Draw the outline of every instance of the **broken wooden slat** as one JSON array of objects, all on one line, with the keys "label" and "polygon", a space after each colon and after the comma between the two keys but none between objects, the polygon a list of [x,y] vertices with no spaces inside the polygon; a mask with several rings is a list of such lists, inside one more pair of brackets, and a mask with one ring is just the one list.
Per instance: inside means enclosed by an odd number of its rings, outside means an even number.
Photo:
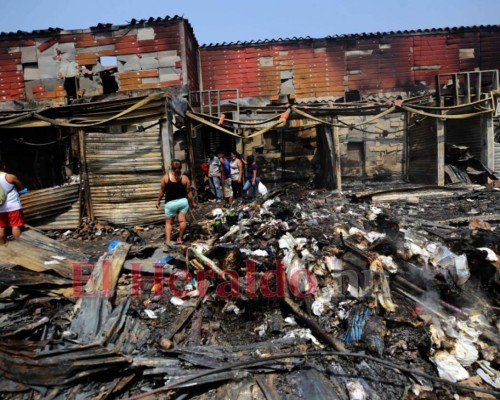
[{"label": "broken wooden slat", "polygon": [[172,340],[174,336],[189,320],[193,314],[202,302],[204,297],[200,295],[197,300],[194,306],[188,307],[183,308],[179,316],[172,324],[166,335],[163,336],[164,339]]}]

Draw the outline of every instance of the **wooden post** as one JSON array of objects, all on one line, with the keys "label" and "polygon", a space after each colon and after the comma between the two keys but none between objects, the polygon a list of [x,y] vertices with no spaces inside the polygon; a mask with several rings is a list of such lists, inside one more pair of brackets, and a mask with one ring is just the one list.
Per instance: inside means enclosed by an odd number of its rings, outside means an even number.
[{"label": "wooden post", "polygon": [[317,127],[316,133],[318,146],[317,147],[317,152],[319,167],[318,169],[319,173],[315,178],[315,186],[325,188],[329,190],[333,190],[336,184],[335,179],[335,162],[334,158],[335,148],[334,150],[333,127],[329,124],[322,124]]},{"label": "wooden post", "polygon": [[453,91],[454,105],[460,105],[459,86],[458,74],[453,74],[452,80],[453,84]]},{"label": "wooden post", "polygon": [[196,182],[196,174],[194,158],[194,153],[192,135],[192,127],[189,119],[185,118],[185,128],[187,148],[187,152],[188,160],[190,171],[191,185],[195,190],[197,189]]},{"label": "wooden post", "polygon": [[438,106],[442,106],[441,85],[440,87],[440,77],[441,76],[437,75],[435,77],[436,96],[436,102]]},{"label": "wooden post", "polygon": [[163,164],[164,171],[168,171],[171,164],[171,162],[174,158],[173,145],[173,126],[171,118],[172,116],[171,111],[167,105],[167,109],[166,116],[167,116],[166,120],[162,121],[160,125],[161,149],[162,150]]},{"label": "wooden post", "polygon": [[182,85],[189,85],[189,80],[187,62],[188,56],[186,46],[186,25],[185,27],[186,22],[182,21],[179,25],[180,29],[179,30],[180,38],[179,38],[181,54],[182,81]]},{"label": "wooden post", "polygon": [[445,182],[445,120],[441,119],[436,119],[436,124],[437,146],[437,154],[436,183],[440,186],[444,186]]},{"label": "wooden post", "polygon": [[495,156],[495,152],[494,148],[495,144],[494,139],[494,129],[493,118],[490,114],[486,114],[480,117],[481,144],[481,162],[489,168],[493,170],[495,169],[494,160]]},{"label": "wooden post", "polygon": [[408,112],[404,113],[405,119],[404,118],[403,140],[402,163],[402,178],[404,179],[408,179],[408,158],[409,150],[408,152],[409,144],[409,135],[408,128],[409,124],[410,116]]},{"label": "wooden post", "polygon": [[[337,126],[333,126],[333,140],[335,156],[334,165],[335,171],[335,175],[336,187],[338,191],[342,190],[341,167],[340,153],[340,149],[339,132],[340,128]],[[335,117],[335,121],[337,120]]]},{"label": "wooden post", "polygon": [[471,88],[470,73],[466,72],[468,73],[465,73],[465,85],[464,89],[465,93],[465,98],[464,102],[467,104],[471,102]]},{"label": "wooden post", "polygon": [[87,162],[86,158],[85,139],[85,133],[81,128],[78,131],[79,144],[80,164],[80,181],[84,191],[84,198],[85,208],[87,212],[87,215],[92,221],[94,218],[90,190],[90,186],[88,170]]}]

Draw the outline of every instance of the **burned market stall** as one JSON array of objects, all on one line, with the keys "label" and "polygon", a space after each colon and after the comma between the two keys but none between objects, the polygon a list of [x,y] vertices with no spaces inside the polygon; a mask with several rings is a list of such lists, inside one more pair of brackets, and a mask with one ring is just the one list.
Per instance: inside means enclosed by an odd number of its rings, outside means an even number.
[{"label": "burned market stall", "polygon": [[407,157],[406,164],[406,176],[411,182],[445,185],[443,184],[457,182],[486,184],[490,178],[494,178],[495,156],[494,128],[496,92],[498,88],[498,70],[436,75],[436,98],[404,102],[401,107],[408,112],[409,127],[405,145]]},{"label": "burned market stall", "polygon": [[162,149],[167,148],[167,159],[170,159],[168,125],[163,123],[166,114],[165,94],[160,93],[135,98],[76,104],[24,113],[18,116],[6,112],[0,134],[2,140],[1,155],[11,172],[17,174],[30,191],[22,197],[27,222],[42,229],[75,229],[80,225],[82,216],[120,225],[126,225],[158,221],[163,218],[154,208],[154,201],[165,165]]},{"label": "burned market stall", "polygon": [[201,164],[219,148],[228,155],[233,150],[239,151],[244,161],[249,155],[253,156],[260,168],[262,181],[271,187],[287,182],[300,182],[308,187],[341,188],[342,176],[347,180],[372,180],[401,181],[403,174],[403,134],[405,130],[405,113],[390,102],[374,100],[345,103],[279,105],[267,104],[249,106],[244,99],[235,98],[228,100],[219,100],[218,107],[198,102],[186,114],[187,128],[191,133],[191,144],[186,140],[186,147],[192,150],[193,168],[197,176],[201,177]]},{"label": "burned market stall", "polygon": [[[276,399],[285,398],[336,398],[340,399],[495,398],[500,396],[499,331],[500,283],[499,188],[494,171],[494,128],[498,123],[498,26],[452,28],[214,44],[199,46],[189,22],[180,16],[131,21],[125,25],[100,24],[87,29],[2,33],[0,40],[0,155],[31,190],[21,198],[29,223],[20,238],[0,247],[0,397],[5,398],[101,399],[110,398]],[[202,201],[206,157],[218,148],[256,157],[267,189],[253,198],[238,198],[232,203]],[[154,207],[161,177],[173,158],[181,159],[200,203],[187,213],[188,228],[182,238],[176,228],[171,238],[183,243],[164,242],[163,213]]]},{"label": "burned market stall", "polygon": [[27,110],[16,112],[2,112],[2,125],[0,129],[0,156],[6,165],[8,171],[17,175],[30,192],[23,195],[23,205],[27,223],[39,226],[50,226],[56,229],[76,228],[80,223],[81,210],[80,203],[80,194],[81,190],[78,136],[70,129],[31,117],[37,115],[37,110]]}]

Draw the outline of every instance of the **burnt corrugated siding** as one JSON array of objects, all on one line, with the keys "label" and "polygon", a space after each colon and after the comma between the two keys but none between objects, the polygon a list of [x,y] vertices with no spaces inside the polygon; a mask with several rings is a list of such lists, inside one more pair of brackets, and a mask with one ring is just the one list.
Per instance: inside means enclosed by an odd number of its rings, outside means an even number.
[{"label": "burnt corrugated siding", "polygon": [[[80,68],[85,67],[85,73],[79,76],[79,97],[90,97],[107,93],[101,81],[109,78],[110,84],[115,79],[118,85],[117,91],[129,91],[157,89],[168,87],[180,86],[183,82],[181,59],[186,56],[181,52],[179,26],[186,21],[179,17],[171,19],[141,21],[141,23],[122,26],[102,25],[91,29],[71,30],[60,30],[4,35],[0,36],[0,101],[15,100],[33,100],[57,103],[64,103],[67,95],[63,80],[58,73],[60,68],[64,71],[75,68],[72,64],[66,64],[65,60],[74,60]],[[101,57],[116,57],[116,70],[107,70],[113,74],[99,71]],[[191,37],[193,52],[197,49],[198,45],[187,23]],[[194,79],[197,75],[190,73],[190,79]]]},{"label": "burnt corrugated siding", "polygon": [[189,82],[189,88],[191,91],[195,91],[199,90],[198,58],[198,47],[192,30],[187,26],[186,22],[184,26],[185,40],[185,60],[187,68],[187,77],[182,77]]},{"label": "burnt corrugated siding", "polygon": [[89,180],[92,210],[95,218],[121,225],[144,224],[160,221],[164,218],[162,211],[155,208],[155,201],[158,193],[163,172],[160,133],[158,125],[143,132],[133,132],[117,134],[90,132],[85,134],[85,149]]},{"label": "burnt corrugated siding", "polygon": [[500,177],[500,143],[496,143],[495,141],[494,146],[494,169],[498,176],[499,175]]},{"label": "burnt corrugated siding", "polygon": [[[438,158],[437,149],[436,121],[432,118],[427,118],[414,125],[409,128],[408,137],[408,177],[410,181],[423,184],[436,184],[437,162]],[[412,125],[415,121],[411,121]]]},{"label": "burnt corrugated siding", "polygon": [[[406,35],[388,34],[317,39],[302,39],[254,44],[250,43],[208,46],[200,49],[203,89],[239,88],[241,97],[267,96],[272,100],[288,94],[297,99],[306,99],[333,96],[343,96],[345,90],[358,90],[365,96],[400,92],[417,93],[424,91],[434,91],[435,75],[482,69],[500,69],[500,33],[497,28],[477,27],[465,31],[415,32]],[[292,93],[283,93],[282,82],[291,78]]]},{"label": "burnt corrugated siding", "polygon": [[49,230],[54,229],[76,229],[80,223],[80,184],[69,185],[38,190],[35,190],[21,196],[22,205],[26,221],[37,228]]},{"label": "burnt corrugated siding", "polygon": [[479,160],[481,159],[481,150],[482,146],[481,137],[481,124],[480,117],[474,117],[476,118],[471,118],[459,120],[447,120],[445,123],[445,139],[447,144],[454,144],[460,146],[467,146],[470,154],[474,156]]}]

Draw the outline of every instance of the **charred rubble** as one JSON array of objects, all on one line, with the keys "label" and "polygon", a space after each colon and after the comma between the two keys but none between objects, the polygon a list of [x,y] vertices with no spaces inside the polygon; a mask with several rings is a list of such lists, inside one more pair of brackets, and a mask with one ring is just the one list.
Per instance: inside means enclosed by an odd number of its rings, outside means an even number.
[{"label": "charred rubble", "polygon": [[[307,189],[288,184],[252,201],[237,201],[230,209],[207,201],[192,213],[185,245],[163,244],[162,226],[120,229],[90,221],[75,232],[24,232],[20,240],[0,247],[1,296],[0,301],[0,392],[3,398],[99,399],[114,398],[274,399],[289,398],[385,399],[496,398],[500,395],[499,319],[500,251],[500,192],[495,185],[462,185],[442,187],[389,186],[341,192]],[[83,247],[87,242],[98,242],[102,247]]]}]

